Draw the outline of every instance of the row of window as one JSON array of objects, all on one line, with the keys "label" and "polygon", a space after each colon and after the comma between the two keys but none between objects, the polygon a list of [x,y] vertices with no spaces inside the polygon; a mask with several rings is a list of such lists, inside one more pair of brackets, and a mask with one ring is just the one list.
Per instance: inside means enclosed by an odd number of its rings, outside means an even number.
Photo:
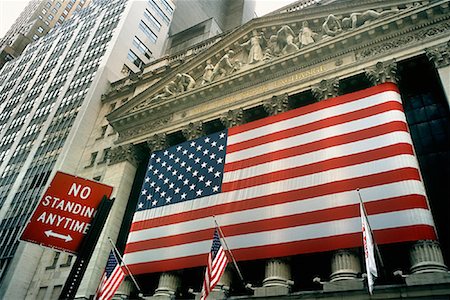
[{"label": "row of window", "polygon": [[144,34],[148,37],[151,42],[156,43],[157,37],[157,35],[141,20],[140,24],[139,22],[139,27]]},{"label": "row of window", "polygon": [[167,26],[170,22],[170,18],[163,12],[159,6],[155,1],[156,0],[147,0],[161,18],[163,19]]},{"label": "row of window", "polygon": [[149,59],[152,58],[152,53],[139,38],[135,36],[133,40],[133,44],[143,55]]}]

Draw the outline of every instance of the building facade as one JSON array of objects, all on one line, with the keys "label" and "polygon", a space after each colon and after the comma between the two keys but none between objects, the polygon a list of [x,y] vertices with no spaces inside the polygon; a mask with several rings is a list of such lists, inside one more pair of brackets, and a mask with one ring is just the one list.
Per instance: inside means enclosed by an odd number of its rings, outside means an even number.
[{"label": "building facade", "polygon": [[[227,34],[176,53],[145,67],[138,80],[129,78],[113,83],[111,92],[103,96],[103,108],[97,121],[99,125],[83,161],[103,147],[108,147],[109,157],[80,173],[86,177],[97,177],[103,182],[124,188],[127,181],[129,199],[116,244],[123,250],[132,214],[136,206],[150,153],[228,128],[298,108],[387,82],[396,83],[402,97],[403,105],[439,239],[381,245],[380,249],[384,264],[374,292],[380,298],[404,298],[445,299],[450,293],[448,268],[449,256],[448,203],[449,193],[445,183],[449,181],[449,106],[450,92],[449,41],[448,37],[450,13],[448,1],[366,1],[334,1],[324,4],[302,1],[277,13],[253,20]],[[214,297],[271,298],[296,298],[367,299],[371,297],[364,287],[364,261],[359,248],[237,262],[245,278],[254,288],[246,289],[232,267],[224,277]],[[198,267],[168,272],[139,274],[136,278],[145,295],[172,298],[196,298],[201,289],[204,268]],[[251,56],[246,43],[254,36],[254,32],[262,32],[268,42],[272,36],[281,43],[261,44],[262,56]],[[182,91],[170,89],[178,74],[192,77],[191,85]],[[216,76],[212,74],[225,57],[232,66]],[[101,134],[103,125],[114,129],[118,136],[110,137]],[[130,280],[123,285],[131,286]]]},{"label": "building facade", "polygon": [[[94,125],[100,106],[100,96],[109,88],[109,82],[116,81],[130,72],[138,72],[140,67],[162,53],[172,15],[168,13],[165,21],[157,14],[154,4],[161,10],[163,6],[162,1],[93,1],[85,8],[81,10],[82,1],[62,1],[44,2],[30,4],[24,14],[41,15],[45,7],[47,15],[53,14],[52,7],[59,5],[57,12],[63,16],[67,5],[81,4],[76,14],[40,39],[28,45],[22,55],[6,64],[0,73],[1,95],[0,113],[1,159],[1,192],[0,209],[1,229],[0,298],[9,299],[25,298],[28,292],[30,298],[57,298],[64,280],[50,280],[52,288],[30,287],[41,257],[47,252],[55,253],[27,243],[19,243],[18,239],[48,180],[58,170],[76,174],[85,144]],[[70,269],[72,256],[62,253],[58,266],[63,272]],[[42,18],[37,18],[33,24],[40,24]],[[163,1],[168,5],[175,6],[171,1]],[[27,16],[24,24],[32,20]]]},{"label": "building facade", "polygon": [[19,56],[28,44],[47,34],[53,27],[60,25],[75,12],[80,10],[89,4],[89,1],[82,0],[64,1],[44,1],[32,0],[27,6],[5,35],[0,41],[0,70],[5,63]]}]

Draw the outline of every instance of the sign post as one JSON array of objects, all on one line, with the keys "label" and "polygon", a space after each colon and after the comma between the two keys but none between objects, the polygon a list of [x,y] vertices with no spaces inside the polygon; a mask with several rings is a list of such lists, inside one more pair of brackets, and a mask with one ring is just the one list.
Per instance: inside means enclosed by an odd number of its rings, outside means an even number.
[{"label": "sign post", "polygon": [[105,195],[102,200],[92,223],[92,225],[85,239],[83,240],[82,245],[76,260],[66,281],[59,298],[60,300],[67,299],[74,299],[77,291],[85,272],[90,259],[94,250],[103,227],[105,223],[114,200],[113,199],[109,200]]}]

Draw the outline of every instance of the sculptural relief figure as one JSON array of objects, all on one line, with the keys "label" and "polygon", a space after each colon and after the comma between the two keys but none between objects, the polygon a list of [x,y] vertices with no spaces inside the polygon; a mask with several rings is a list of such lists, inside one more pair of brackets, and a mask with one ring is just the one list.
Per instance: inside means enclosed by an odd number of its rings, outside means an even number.
[{"label": "sculptural relief figure", "polygon": [[277,44],[279,48],[280,50],[281,48],[281,55],[289,54],[295,52],[299,50],[298,46],[293,43],[295,35],[293,31],[289,26],[285,25],[278,30],[277,35]]},{"label": "sculptural relief figure", "polygon": [[278,45],[277,41],[277,37],[276,35],[272,35],[269,39],[268,44],[268,49],[270,50],[270,54],[273,56],[277,56],[280,54],[281,50]]},{"label": "sculptural relief figure", "polygon": [[368,10],[362,13],[354,13],[350,14],[350,16],[342,19],[342,27],[348,29],[354,29],[365,24],[369,22],[377,19],[383,16],[393,14],[398,12],[399,11],[395,9],[393,10],[385,11],[381,12],[377,12],[373,10]]},{"label": "sculptural relief figure", "polygon": [[169,97],[174,95],[177,94],[177,85],[174,81],[170,81],[164,88],[163,95],[165,97]]},{"label": "sculptural relief figure", "polygon": [[188,91],[194,88],[196,83],[194,79],[188,74],[184,73],[178,74],[177,74],[174,81],[176,85],[176,88],[177,94],[187,91]]},{"label": "sculptural relief figure", "polygon": [[232,64],[231,59],[234,55],[234,51],[233,50],[229,50],[217,63],[214,67],[212,74],[211,81],[215,80],[219,77],[222,77],[230,74],[234,71],[236,70],[235,66]]},{"label": "sculptural relief figure", "polygon": [[324,34],[328,36],[333,37],[342,32],[342,27],[339,19],[334,16],[335,15],[330,14],[326,19],[322,26],[323,32]]},{"label": "sculptural relief figure", "polygon": [[212,76],[214,68],[214,65],[212,64],[210,59],[208,59],[206,63],[206,68],[205,66],[204,73],[202,79],[203,79],[201,84],[204,85],[211,82],[212,80]]},{"label": "sculptural relief figure", "polygon": [[315,42],[315,38],[319,35],[318,34],[314,32],[309,28],[308,23],[309,22],[305,21],[304,20],[302,29],[299,35],[299,41],[300,47],[304,47]]},{"label": "sculptural relief figure", "polygon": [[263,47],[265,47],[267,43],[264,35],[262,32],[258,34],[257,30],[253,30],[252,33],[252,37],[246,42],[242,44],[241,43],[241,47],[245,47],[249,49],[249,51],[247,61],[248,64],[256,63],[262,60],[263,58]]}]

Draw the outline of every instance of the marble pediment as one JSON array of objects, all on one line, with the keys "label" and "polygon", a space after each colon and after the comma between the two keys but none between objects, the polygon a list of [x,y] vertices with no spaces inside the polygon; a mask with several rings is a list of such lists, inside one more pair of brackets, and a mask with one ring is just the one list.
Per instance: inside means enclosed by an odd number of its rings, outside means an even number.
[{"label": "marble pediment", "polygon": [[[435,14],[442,16],[435,34],[446,34],[450,30],[448,1],[386,1],[376,0],[346,1],[335,1],[328,5],[316,5],[302,10],[254,19],[226,35],[202,52],[170,69],[161,79],[108,115],[108,120],[119,134],[119,143],[128,140],[134,140],[139,136],[147,136],[161,131],[174,119],[173,114],[233,94],[242,92],[244,96],[248,90],[266,82],[283,76],[290,73],[307,72],[320,72],[321,64],[331,60],[337,67],[341,62],[339,57],[350,52],[356,61],[380,54],[387,47],[395,47],[395,45],[386,45],[385,41],[413,30],[418,30],[433,19]],[[194,120],[182,119],[186,124]],[[241,101],[238,96],[235,101]]]}]

